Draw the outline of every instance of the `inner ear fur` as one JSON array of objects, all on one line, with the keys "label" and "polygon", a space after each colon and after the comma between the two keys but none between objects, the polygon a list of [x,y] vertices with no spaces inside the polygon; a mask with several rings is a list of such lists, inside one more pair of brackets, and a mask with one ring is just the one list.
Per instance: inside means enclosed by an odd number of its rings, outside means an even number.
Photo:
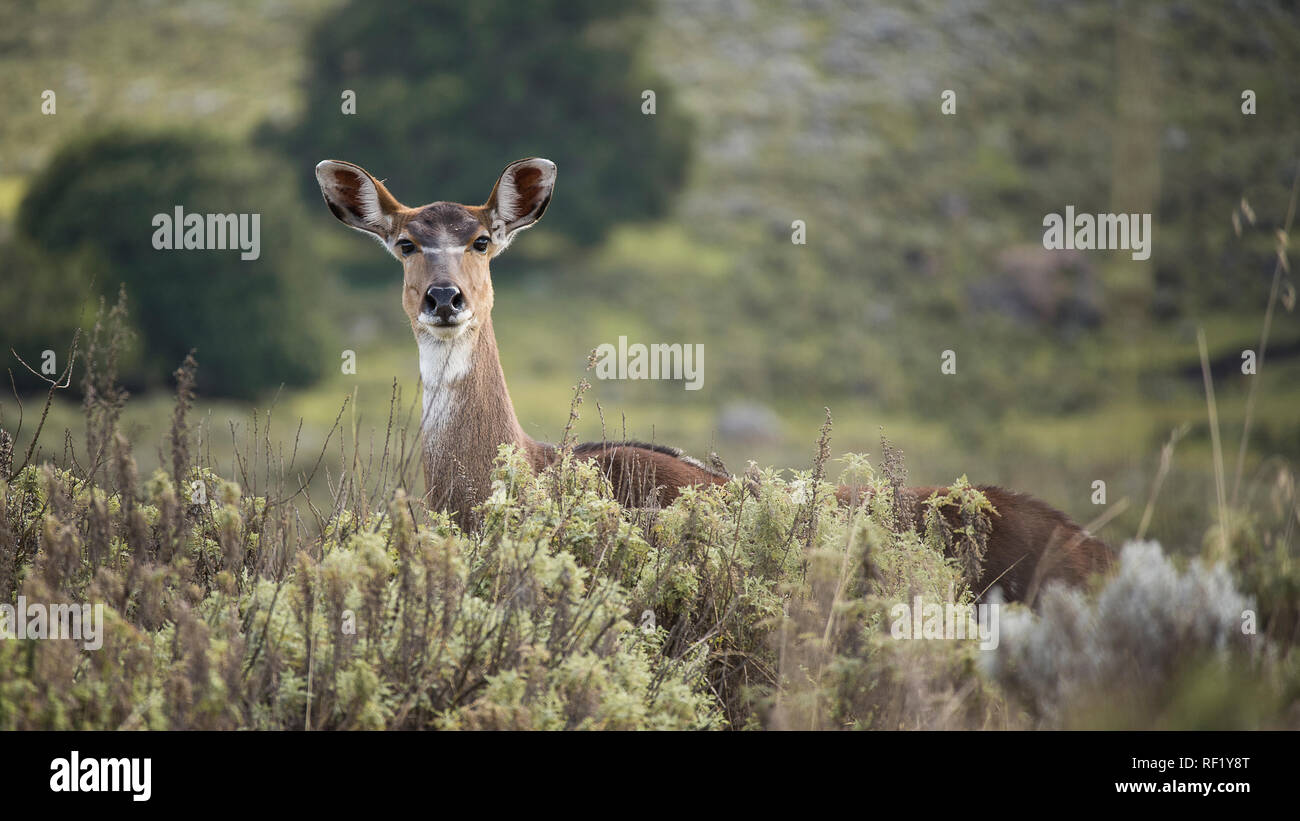
[{"label": "inner ear fur", "polygon": [[326,160],[316,165],[316,176],[324,199],[331,212],[341,221],[350,227],[386,238],[393,228],[395,215],[405,207],[381,183],[360,166],[343,161]]}]

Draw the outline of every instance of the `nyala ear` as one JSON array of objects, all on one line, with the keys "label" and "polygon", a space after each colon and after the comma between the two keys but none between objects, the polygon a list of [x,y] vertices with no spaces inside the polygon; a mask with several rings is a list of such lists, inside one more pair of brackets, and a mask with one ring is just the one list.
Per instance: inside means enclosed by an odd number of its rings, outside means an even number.
[{"label": "nyala ear", "polygon": [[541,158],[530,158],[517,161],[506,167],[496,184],[484,208],[488,211],[493,242],[503,249],[507,246],[517,232],[533,225],[541,218],[551,198],[554,188],[557,170],[556,165],[549,160]]},{"label": "nyala ear", "polygon": [[326,160],[316,165],[316,176],[324,199],[331,212],[341,221],[353,228],[374,234],[382,239],[387,239],[394,225],[394,217],[403,207],[387,190],[384,185],[359,166],[342,161]]}]

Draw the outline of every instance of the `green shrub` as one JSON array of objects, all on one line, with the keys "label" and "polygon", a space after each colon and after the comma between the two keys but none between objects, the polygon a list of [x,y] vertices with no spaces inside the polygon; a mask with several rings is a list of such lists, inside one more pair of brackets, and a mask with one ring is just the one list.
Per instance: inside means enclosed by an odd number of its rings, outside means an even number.
[{"label": "green shrub", "polygon": [[[27,265],[15,270],[16,293],[49,292],[48,283],[31,278],[69,270],[80,260],[92,266],[97,292],[112,297],[123,283],[135,308],[142,361],[122,374],[128,382],[159,384],[192,347],[205,361],[199,387],[209,394],[249,397],[283,383],[297,385],[311,383],[334,358],[321,353],[328,339],[326,315],[330,283],[314,256],[300,207],[293,196],[293,176],[260,154],[217,139],[193,134],[145,134],[119,130],[81,138],[61,148],[47,167],[33,181],[19,208],[18,232],[52,261],[50,265]],[[241,261],[239,251],[155,250],[153,216],[173,213],[178,204],[186,214],[261,214],[260,258]],[[64,319],[78,315],[64,303],[79,297],[91,277],[83,276],[55,298]]]},{"label": "green shrub", "polygon": [[[279,447],[263,432],[246,445],[239,463],[269,465],[236,484],[191,456],[192,431],[185,419],[196,367],[191,359],[178,372],[178,412],[167,438],[172,467],[140,481],[127,439],[118,430],[122,400],[100,368],[123,319],[121,309],[95,325],[88,356],[87,460],[65,467],[0,463],[0,600],[103,603],[106,623],[102,649],[85,652],[75,641],[0,642],[0,728],[339,728],[686,729],[779,726],[883,726],[878,716],[897,716],[877,704],[913,684],[890,680],[875,656],[859,656],[861,645],[882,642],[873,603],[920,591],[935,595],[963,591],[958,568],[910,531],[898,531],[884,492],[869,509],[841,510],[819,467],[786,480],[772,473],[708,490],[688,490],[664,510],[624,510],[596,465],[566,457],[539,475],[509,446],[502,449],[477,531],[464,533],[443,514],[425,512],[402,491],[414,478],[391,469],[347,473],[347,503],[329,509],[295,506],[302,468],[272,457]],[[967,651],[948,647],[922,665],[939,677]],[[402,435],[390,429],[386,449]]]},{"label": "green shrub", "polygon": [[[123,320],[120,308],[89,335],[84,459],[15,467],[7,433],[0,428],[0,601],[103,604],[102,648],[86,649],[76,641],[0,641],[0,729],[743,729],[1292,726],[1299,675],[1283,604],[1263,614],[1264,635],[1243,637],[1237,625],[1252,597],[1239,593],[1225,564],[1180,570],[1152,545],[1126,550],[1116,575],[1096,592],[1048,588],[1034,614],[1015,604],[1006,611],[998,648],[957,640],[901,641],[899,605],[972,605],[966,578],[979,575],[990,512],[985,496],[959,479],[943,503],[961,506],[960,529],[931,514],[919,532],[895,502],[903,477],[901,456],[883,441],[879,468],[850,453],[842,481],[861,489],[853,505],[840,505],[825,477],[829,420],[813,468],[786,478],[768,470],[705,489],[685,489],[667,509],[623,509],[599,468],[566,454],[540,474],[511,446],[500,450],[477,530],[466,532],[406,494],[415,479],[408,460],[347,462],[331,468],[329,505],[307,500],[312,470],[295,460],[287,465],[267,419],[239,449],[237,482],[195,457],[187,412],[194,381],[193,359],[178,370],[178,407],[166,443],[171,465],[142,481],[120,424],[122,399],[101,367]],[[1276,498],[1288,521],[1296,509],[1289,477]],[[376,447],[391,454],[407,433],[390,428]],[[1272,552],[1256,556],[1238,571],[1276,560]]]}]

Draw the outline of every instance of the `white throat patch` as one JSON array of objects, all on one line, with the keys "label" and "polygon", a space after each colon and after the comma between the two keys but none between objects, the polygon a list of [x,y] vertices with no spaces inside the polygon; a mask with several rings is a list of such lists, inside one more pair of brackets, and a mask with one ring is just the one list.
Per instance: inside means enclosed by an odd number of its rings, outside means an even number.
[{"label": "white throat patch", "polygon": [[457,384],[469,373],[474,336],[463,334],[451,340],[440,340],[430,334],[419,334],[418,343],[421,376],[423,387],[423,410],[422,427],[428,434],[426,441],[433,441],[449,423],[459,400]]}]

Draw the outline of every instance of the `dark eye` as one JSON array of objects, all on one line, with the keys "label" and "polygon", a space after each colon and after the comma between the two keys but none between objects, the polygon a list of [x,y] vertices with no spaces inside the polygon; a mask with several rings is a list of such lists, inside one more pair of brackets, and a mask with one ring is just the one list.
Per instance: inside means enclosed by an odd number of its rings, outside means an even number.
[{"label": "dark eye", "polygon": [[403,256],[407,256],[416,251],[416,247],[414,243],[407,239],[400,239],[397,243],[397,247]]},{"label": "dark eye", "polygon": [[481,253],[487,250],[489,243],[489,236],[482,236],[473,241],[473,248],[477,251]]}]

